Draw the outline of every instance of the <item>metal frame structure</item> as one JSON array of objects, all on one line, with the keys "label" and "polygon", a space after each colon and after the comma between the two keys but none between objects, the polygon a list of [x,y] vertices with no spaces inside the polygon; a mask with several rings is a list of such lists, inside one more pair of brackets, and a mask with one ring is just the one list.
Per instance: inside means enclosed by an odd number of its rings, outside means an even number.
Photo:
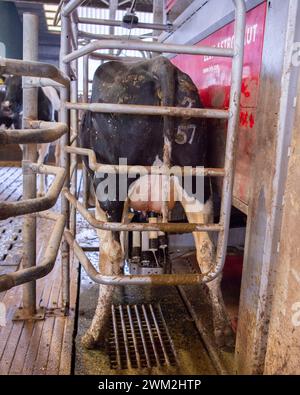
[{"label": "metal frame structure", "polygon": [[[23,125],[24,129],[11,131],[0,130],[0,142],[7,144],[23,144],[23,158],[22,162],[23,174],[23,199],[18,202],[0,202],[0,219],[27,214],[24,218],[23,229],[23,254],[22,269],[16,272],[0,276],[0,292],[4,291],[16,286],[23,284],[23,306],[22,313],[18,313],[17,319],[42,319],[44,315],[42,309],[36,310],[36,280],[45,276],[53,269],[56,260],[65,226],[66,219],[65,215],[45,211],[54,206],[62,189],[66,175],[65,168],[41,165],[36,163],[37,155],[37,144],[52,142],[68,134],[68,125],[64,123],[44,122],[36,120],[38,104],[37,86],[23,84]],[[71,80],[57,68],[49,64],[37,62],[38,41],[38,16],[31,14],[24,14],[23,23],[24,30],[23,35],[23,48],[24,60],[0,59],[0,72],[8,74],[37,78],[45,82],[44,78],[50,79],[52,84],[58,84],[68,87]],[[41,264],[36,267],[36,217],[56,221]],[[45,197],[36,198],[36,173],[47,174],[55,174],[55,179]]]},{"label": "metal frame structure", "polygon": [[[61,9],[61,23],[62,29],[61,38],[60,71],[52,66],[33,62],[36,58],[36,38],[37,21],[33,15],[24,16],[24,61],[13,61],[7,60],[0,62],[0,72],[3,68],[14,74],[52,79],[60,85],[61,106],[60,123],[54,126],[54,137],[51,130],[43,135],[42,142],[49,137],[55,138],[61,133],[61,143],[62,153],[61,164],[64,174],[56,169],[60,176],[45,198],[49,204],[49,193],[53,199],[53,189],[57,192],[65,185],[61,197],[61,214],[58,218],[57,231],[60,237],[62,233],[62,219],[64,219],[65,230],[61,246],[62,287],[62,309],[67,315],[70,296],[70,246],[86,270],[91,279],[100,284],[113,285],[137,284],[142,285],[185,285],[212,281],[221,273],[225,262],[231,210],[236,140],[239,116],[239,107],[241,92],[246,10],[244,0],[233,0],[236,15],[234,48],[230,49],[163,44],[138,40],[95,40],[79,49],[78,42],[78,23],[93,23],[97,21],[79,19],[77,13],[77,7],[83,2],[79,0],[70,0],[63,3]],[[227,143],[224,169],[204,169],[203,176],[224,177],[220,220],[219,224],[173,224],[165,222],[158,224],[116,224],[98,221],[76,198],[77,185],[77,155],[88,155],[91,167],[110,170],[107,165],[97,164],[92,151],[77,148],[76,143],[78,124],[78,113],[81,109],[96,112],[112,112],[126,114],[141,114],[180,117],[184,116],[204,118],[228,119]],[[216,56],[232,58],[232,78],[229,111],[207,109],[129,105],[88,103],[88,56],[96,56],[105,59],[109,56],[116,60],[125,60],[112,55],[95,52],[102,49],[127,49],[169,54],[169,53]],[[92,266],[82,249],[76,241],[76,214],[78,210],[93,227],[106,230],[180,232],[184,233],[197,232],[218,232],[218,240],[216,262],[209,272],[201,274],[175,274],[124,276],[111,277],[100,274]],[[40,277],[32,268],[35,264],[35,244],[36,216],[27,216],[24,225],[24,251],[25,267],[33,274],[29,278],[20,274],[22,280],[1,278],[8,288],[25,281],[31,281],[25,285],[23,302],[27,315],[35,316],[35,284],[32,280]],[[32,203],[31,208],[38,211],[37,207],[45,207],[36,198],[36,171],[49,171],[47,166],[38,167],[34,164],[36,156],[36,144],[44,129],[25,132],[23,137],[26,142],[30,143],[24,153],[24,192],[25,206],[29,206],[28,198]],[[37,114],[36,101],[36,86],[49,83],[48,80],[27,80],[24,86],[24,97],[29,104],[24,109],[24,118],[35,119]],[[84,56],[84,103],[77,103],[77,59]],[[147,24],[147,28],[169,31],[171,26]],[[164,158],[164,167],[155,169],[159,175],[168,169],[168,158]],[[119,22],[101,21],[96,24],[108,24],[117,27]],[[18,133],[11,136],[11,141],[23,141]],[[41,270],[44,276],[53,263],[46,261],[46,269]],[[0,133],[0,137],[7,142],[10,138],[8,134]],[[50,241],[57,249],[58,236]],[[114,165],[113,169],[119,172],[126,170]]]},{"label": "metal frame structure", "polygon": [[[224,176],[220,223],[207,225],[199,224],[170,224],[164,223],[155,225],[155,230],[166,230],[170,232],[179,230],[186,233],[193,231],[215,231],[219,233],[216,260],[216,265],[207,273],[202,276],[196,276],[188,281],[186,275],[177,276],[173,275],[160,275],[159,280],[152,277],[151,282],[147,276],[137,276],[131,281],[132,276],[123,276],[117,279],[114,284],[128,284],[137,283],[141,284],[156,283],[167,285],[207,282],[211,281],[219,275],[223,268],[225,260],[230,218],[232,199],[234,160],[234,155],[239,115],[239,107],[242,77],[246,8],[243,0],[233,0],[236,13],[234,49],[215,48],[165,44],[132,40],[96,40],[80,48],[67,51],[68,33],[72,28],[71,19],[72,12],[76,12],[79,1],[75,0],[67,2],[62,8],[62,33],[61,69],[65,72],[70,63],[81,57],[87,58],[87,56],[101,49],[127,49],[168,53],[218,56],[232,58],[232,78],[230,102],[230,106],[228,111],[200,109],[173,108],[131,105],[117,105],[113,103],[98,104],[94,103],[71,103],[63,99],[63,114],[70,110],[88,110],[94,112],[111,112],[127,114],[139,114],[177,116],[185,116],[188,112],[189,117],[219,118],[228,119],[227,143],[224,169],[212,169],[212,176],[215,170],[218,176]],[[95,219],[76,199],[72,194],[65,189],[63,196],[64,204],[69,203],[74,207],[95,227],[108,230],[141,231],[153,229],[149,224],[121,224],[103,223]],[[65,237],[71,247],[74,248],[75,254],[91,275],[94,281],[104,284],[111,283],[100,274],[92,275],[88,261],[79,245],[76,243],[75,236],[66,230]],[[83,150],[65,147],[65,153],[82,155]],[[113,166],[114,170],[120,171],[119,166]],[[95,21],[85,20],[84,23],[94,23]],[[85,91],[88,79],[85,75]],[[85,92],[83,100],[87,100],[87,92]],[[81,22],[77,16],[72,19]],[[93,164],[101,169],[101,164]],[[91,157],[92,153],[84,152]],[[86,63],[84,69],[86,73],[87,68]],[[207,170],[207,175],[210,175],[210,170]],[[100,25],[104,21],[98,21]]]}]

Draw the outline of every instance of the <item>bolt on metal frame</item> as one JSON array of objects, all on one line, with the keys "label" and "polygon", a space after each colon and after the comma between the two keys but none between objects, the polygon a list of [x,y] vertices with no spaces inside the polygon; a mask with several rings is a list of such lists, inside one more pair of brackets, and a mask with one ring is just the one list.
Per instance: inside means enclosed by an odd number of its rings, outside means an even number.
[{"label": "bolt on metal frame", "polygon": [[[95,52],[101,49],[126,49],[167,53],[202,55],[206,55],[232,58],[232,70],[230,103],[228,111],[209,109],[192,109],[173,107],[161,107],[130,105],[123,105],[112,103],[87,103],[87,92],[88,76],[84,75],[85,103],[71,103],[66,100],[62,100],[64,115],[69,110],[88,110],[93,112],[110,113],[159,115],[170,116],[182,116],[227,119],[228,123],[225,159],[225,165],[223,169],[206,169],[207,175],[224,176],[220,217],[220,224],[172,224],[164,223],[155,225],[149,224],[115,224],[98,221],[79,203],[74,195],[68,191],[68,181],[63,194],[63,201],[68,202],[80,212],[88,221],[94,227],[107,230],[142,231],[156,229],[168,232],[182,231],[187,232],[207,231],[218,232],[218,240],[216,256],[216,262],[209,272],[199,275],[184,275],[134,276],[120,276],[109,278],[98,273],[91,265],[83,250],[76,241],[75,235],[66,230],[64,234],[67,242],[74,250],[75,254],[93,280],[100,284],[128,285],[133,284],[145,285],[146,284],[177,285],[192,284],[212,281],[222,272],[225,261],[230,221],[234,175],[235,151],[238,125],[242,78],[245,28],[246,9],[244,0],[233,0],[235,8],[235,35],[234,48],[230,49],[167,44],[129,40],[96,40],[70,53],[66,45],[69,28],[68,17],[76,8],[81,1],[73,0],[64,5],[62,9],[62,33],[61,69],[66,73],[69,63],[84,56],[84,73],[88,74],[88,56],[94,55],[103,58],[108,55]],[[90,18],[80,18],[76,17],[78,23],[118,26],[118,21],[113,21],[94,20]],[[70,148],[64,143],[65,154],[83,154],[82,149]],[[96,164],[92,153],[86,150],[85,155],[89,156],[90,162],[96,167],[101,168],[102,164]],[[124,171],[116,165],[112,165],[114,170]],[[154,30],[158,27],[150,24],[148,27]],[[105,165],[105,171],[110,169]]]},{"label": "bolt on metal frame", "polygon": [[[6,59],[0,58],[0,73],[10,74],[27,77],[23,79],[23,129],[10,131],[0,130],[0,144],[23,144],[23,200],[16,202],[0,202],[0,219],[27,214],[24,218],[23,231],[23,254],[22,269],[15,272],[0,276],[0,293],[16,286],[23,284],[23,306],[22,313],[18,313],[18,319],[42,319],[44,314],[36,309],[36,280],[45,276],[53,269],[65,227],[66,215],[45,211],[54,206],[63,187],[66,175],[66,169],[59,167],[49,166],[35,163],[37,158],[37,144],[49,143],[69,134],[67,123],[44,122],[36,120],[38,112],[37,87],[42,84],[51,85],[69,86],[70,78],[53,65],[37,62],[38,54],[38,16],[31,14],[23,14],[23,52],[24,60]],[[36,217],[56,221],[40,265],[36,266]],[[36,198],[36,173],[45,174],[53,174],[55,177],[45,197]],[[35,81],[27,79],[34,76]]]}]

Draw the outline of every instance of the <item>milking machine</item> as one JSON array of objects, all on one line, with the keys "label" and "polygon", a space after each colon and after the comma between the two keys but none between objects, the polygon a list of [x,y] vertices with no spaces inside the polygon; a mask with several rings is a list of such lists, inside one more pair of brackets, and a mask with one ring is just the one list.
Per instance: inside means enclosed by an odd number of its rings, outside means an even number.
[{"label": "milking machine", "polygon": [[[165,274],[170,273],[170,267],[168,255],[168,241],[167,236],[164,232],[152,231],[147,232],[147,231],[142,232],[132,231],[128,239],[128,248],[129,254],[127,264],[127,268],[128,274],[134,275],[138,274],[142,275],[153,274]],[[143,223],[156,224],[162,221],[162,217],[154,212],[150,212],[145,215],[136,212],[135,217],[137,221]]]}]

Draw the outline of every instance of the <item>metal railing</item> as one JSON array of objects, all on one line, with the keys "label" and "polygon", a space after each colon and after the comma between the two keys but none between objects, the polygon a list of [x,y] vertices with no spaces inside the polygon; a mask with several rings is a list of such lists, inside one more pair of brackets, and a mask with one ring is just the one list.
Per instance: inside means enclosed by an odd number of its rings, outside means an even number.
[{"label": "metal railing", "polygon": [[[62,221],[66,226],[61,248],[62,284],[62,307],[67,313],[70,297],[70,246],[92,280],[100,284],[109,285],[185,285],[211,281],[221,273],[225,262],[232,200],[235,148],[238,124],[242,77],[246,10],[244,0],[233,0],[235,7],[235,33],[234,48],[230,49],[167,44],[129,40],[116,40],[106,39],[93,41],[78,49],[78,23],[96,24],[118,26],[120,22],[78,18],[77,7],[83,2],[79,0],[72,0],[63,4],[61,8],[61,30],[60,70],[51,65],[35,62],[34,55],[25,51],[25,61],[0,60],[0,72],[43,78],[39,80],[27,80],[26,93],[32,102],[36,86],[49,83],[48,78],[59,84],[62,107],[60,113],[60,124],[51,125],[34,121],[26,125],[32,130],[25,130],[22,137],[16,130],[10,136],[5,132],[0,131],[0,142],[12,141],[16,142],[25,141],[31,148],[25,154],[25,167],[29,173],[24,184],[24,198],[35,211],[37,207],[31,200],[38,201],[34,195],[35,177],[37,171],[43,172],[49,171],[47,166],[37,167],[33,159],[38,141],[47,142],[59,136],[63,154],[61,164],[63,171],[56,168],[56,179],[44,199],[48,199],[47,205],[54,203],[62,186],[64,186],[61,198],[61,214],[57,219],[55,231],[62,236]],[[137,166],[102,165],[96,162],[95,152],[77,147],[76,143],[78,123],[78,114],[79,110],[105,113],[136,114],[159,116],[214,118],[228,120],[228,125],[224,169],[203,169],[203,176],[224,177],[219,224],[166,223],[152,224],[131,224],[103,222],[96,219],[77,198],[77,155],[88,155],[90,168],[108,172],[136,172]],[[169,54],[167,53],[215,56],[232,58],[232,72],[229,111],[210,109],[125,105],[110,103],[88,103],[88,57],[95,57],[105,60],[136,60],[130,58],[104,54],[97,52],[102,49],[126,49]],[[77,210],[94,228],[110,231],[162,231],[167,233],[174,232],[218,232],[218,243],[215,263],[209,272],[201,274],[171,274],[140,276],[104,276],[96,271],[76,240],[76,214]],[[34,216],[28,216],[26,235],[24,242],[25,260],[25,272],[17,273],[5,278],[0,276],[0,291],[7,286],[14,286],[33,279],[51,270],[53,254],[49,260],[45,254],[44,269],[35,270],[35,253],[28,252],[35,242],[36,216],[45,216],[45,214],[38,214]],[[77,103],[77,83],[70,83],[70,76],[77,73],[77,61],[81,56],[84,60],[83,75],[84,103]],[[24,42],[35,42],[36,22],[24,17]],[[24,304],[34,315],[35,289],[30,282],[24,292]],[[170,30],[168,25],[147,24],[147,28]],[[57,253],[58,237],[53,236],[49,243]],[[25,112],[24,117],[34,119],[35,114]],[[153,170],[158,174],[164,174],[160,167]],[[87,186],[84,191],[84,200],[86,204]],[[72,40],[68,40],[70,31]],[[28,277],[28,273],[32,273],[32,277]],[[69,124],[72,130],[70,135]]]},{"label": "metal railing", "polygon": [[[164,223],[155,225],[149,224],[114,224],[107,222],[97,221],[71,193],[64,189],[64,198],[82,214],[93,227],[106,230],[144,231],[153,229],[168,232],[190,232],[199,231],[218,232],[218,240],[215,264],[208,273],[200,276],[194,274],[194,280],[188,279],[184,274],[173,277],[169,275],[163,275],[158,279],[153,279],[152,284],[156,283],[167,285],[207,282],[212,281],[222,272],[224,266],[226,254],[230,220],[232,200],[235,154],[235,148],[239,116],[243,63],[246,7],[243,0],[233,0],[235,7],[235,40],[233,49],[224,48],[166,44],[149,42],[118,40],[96,40],[71,52],[61,51],[61,64],[67,65],[71,62],[81,57],[85,59],[91,54],[97,54],[101,58],[101,53],[95,52],[104,49],[126,49],[146,51],[153,51],[167,54],[169,53],[226,57],[232,58],[232,68],[229,111],[210,109],[144,106],[108,103],[71,103],[67,101],[64,104],[64,111],[71,110],[79,110],[104,113],[138,114],[182,117],[186,116],[190,117],[213,118],[228,120],[225,160],[225,165],[223,169],[205,169],[206,175],[224,177],[220,218],[219,224],[172,224]],[[93,280],[102,284],[111,284],[110,280],[92,271],[84,252],[67,230],[64,235],[69,244],[74,250],[75,254]],[[65,148],[68,154],[88,155],[91,169],[99,169],[106,172],[111,170],[115,172],[130,171],[130,167],[125,168],[115,165],[110,166],[97,164],[93,153],[88,150]],[[139,276],[134,276],[134,281],[130,282],[130,276],[120,276],[113,284],[150,284],[150,279]],[[62,29],[62,40],[67,39]],[[91,23],[90,19],[84,23]],[[98,23],[103,25],[103,20]]]},{"label": "metal railing", "polygon": [[12,288],[44,277],[50,273],[54,267],[65,226],[65,216],[51,212],[44,213],[34,214],[37,218],[47,219],[45,220],[55,221],[55,225],[52,231],[43,257],[39,265],[24,269],[19,270],[15,272],[3,275],[0,276],[0,292],[8,290]]},{"label": "metal railing", "polygon": [[[34,78],[23,78],[23,129],[15,130],[0,130],[0,144],[23,144],[23,154],[22,166],[23,174],[23,199],[16,202],[0,202],[0,220],[15,216],[25,215],[22,234],[23,240],[23,251],[22,268],[13,273],[6,274],[0,276],[0,292],[23,284],[23,304],[22,313],[17,315],[23,319],[40,319],[41,315],[36,307],[36,280],[45,276],[51,272],[54,267],[66,222],[66,215],[45,211],[54,206],[62,190],[66,176],[66,171],[64,167],[47,166],[43,164],[35,163],[37,156],[37,144],[51,143],[69,134],[69,128],[67,123],[47,122],[36,120],[38,112],[38,102],[37,87],[43,84],[68,87],[71,79],[54,65],[37,62],[38,50],[38,16],[30,14],[24,14],[23,21],[23,52],[24,60],[17,60],[0,58],[0,73]],[[37,218],[55,221],[43,258],[38,266],[36,266],[36,223]],[[53,174],[55,178],[45,196],[40,198],[36,196],[36,174]]]}]

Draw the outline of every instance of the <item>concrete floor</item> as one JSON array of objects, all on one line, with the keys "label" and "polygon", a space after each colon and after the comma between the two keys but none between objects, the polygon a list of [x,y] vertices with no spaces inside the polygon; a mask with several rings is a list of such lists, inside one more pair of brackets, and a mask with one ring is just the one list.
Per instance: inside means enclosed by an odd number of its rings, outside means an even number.
[{"label": "concrete floor", "polygon": [[[106,347],[101,348],[92,351],[84,349],[81,344],[80,339],[89,326],[93,317],[98,297],[98,286],[90,280],[83,269],[81,271],[81,284],[79,296],[78,327],[77,335],[75,339],[75,366],[74,373],[77,375],[100,375],[131,374],[178,374],[187,375],[200,374],[207,375],[217,373],[211,361],[194,323],[185,306],[176,287],[151,287],[144,288],[136,286],[129,289],[125,287],[115,294],[115,303],[160,303],[177,354],[178,362],[178,366],[167,369],[145,369],[141,371],[135,370],[130,371],[126,370],[118,371],[110,369],[110,365],[108,353]],[[78,239],[82,245],[97,245],[98,239],[95,231],[87,228],[80,217],[78,229],[79,231]],[[96,267],[98,264],[98,253],[88,253],[89,257]]]},{"label": "concrete floor", "polygon": [[166,369],[158,369],[130,370],[116,371],[110,369],[109,357],[105,348],[91,351],[87,351],[81,346],[80,339],[90,324],[93,317],[98,297],[98,286],[90,282],[85,273],[82,270],[82,279],[80,293],[79,313],[78,324],[78,331],[76,339],[75,374],[80,375],[90,374],[95,375],[134,374],[167,374],[186,375],[201,374],[205,375],[216,374],[216,370],[212,364],[195,326],[181,299],[177,290],[175,287],[161,287],[141,289],[141,287],[132,287],[129,291],[128,287],[124,287],[120,295],[115,296],[114,303],[160,303],[164,314],[165,319],[173,341],[179,362],[178,366]]}]

